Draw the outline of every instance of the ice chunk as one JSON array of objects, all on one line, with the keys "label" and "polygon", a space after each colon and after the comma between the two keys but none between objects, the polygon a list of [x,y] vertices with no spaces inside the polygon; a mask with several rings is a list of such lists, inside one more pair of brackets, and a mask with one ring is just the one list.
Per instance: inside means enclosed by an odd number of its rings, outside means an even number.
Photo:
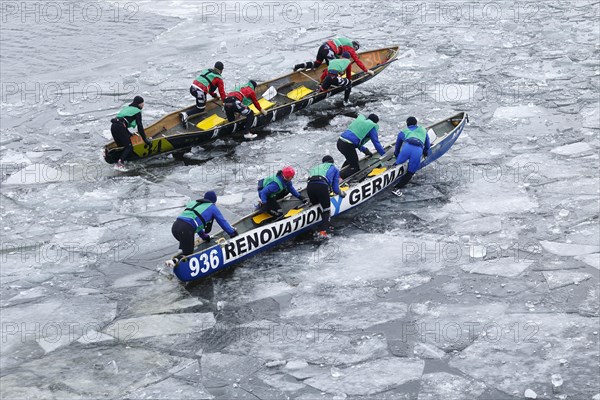
[{"label": "ice chunk", "polygon": [[385,358],[371,361],[340,370],[340,376],[332,377],[331,373],[327,374],[322,374],[303,381],[308,385],[316,388],[322,391],[335,394],[341,392],[349,395],[360,396],[373,395],[384,391],[396,386],[412,381],[420,379],[424,368],[424,361],[412,359],[392,358]]},{"label": "ice chunk", "polygon": [[500,107],[495,110],[494,114],[494,118],[500,119],[521,118],[527,118],[540,116],[548,113],[548,110],[541,107],[534,105],[530,104],[528,105]]},{"label": "ice chunk", "polygon": [[590,254],[577,256],[574,258],[585,263],[595,268],[600,270],[600,253],[594,253]]},{"label": "ice chunk", "polygon": [[519,275],[530,266],[532,265],[533,261],[523,260],[518,261],[512,258],[503,258],[499,259],[495,259],[477,262],[470,264],[464,264],[460,267],[464,270],[471,273],[489,275],[509,277],[515,277]]},{"label": "ice chunk", "polygon": [[541,241],[540,243],[545,250],[553,254],[561,256],[578,256],[600,252],[600,246],[590,245],[584,245],[572,243],[565,243],[546,241]]},{"label": "ice chunk", "polygon": [[537,394],[532,390],[531,389],[527,389],[526,391],[525,389],[524,396],[525,398],[534,399],[538,398],[537,397]]},{"label": "ice chunk", "polygon": [[421,389],[419,393],[418,400],[436,400],[440,399],[449,400],[469,400],[478,398],[482,395],[486,388],[484,384],[474,380],[443,372],[424,374],[421,383]]},{"label": "ice chunk", "polygon": [[168,335],[181,335],[200,332],[204,330],[212,328],[215,324],[215,319],[213,313],[188,313],[184,314],[167,314],[153,315],[119,320],[111,324],[102,331],[110,334],[123,341],[130,340],[134,340],[149,337]]},{"label": "ice chunk", "polygon": [[567,286],[573,284],[577,284],[591,278],[591,274],[576,272],[569,272],[547,271],[543,273],[550,289],[555,289],[560,287]]},{"label": "ice chunk", "polygon": [[560,155],[569,156],[578,155],[592,150],[591,146],[585,142],[577,142],[579,143],[574,143],[558,147],[551,150],[551,152]]}]

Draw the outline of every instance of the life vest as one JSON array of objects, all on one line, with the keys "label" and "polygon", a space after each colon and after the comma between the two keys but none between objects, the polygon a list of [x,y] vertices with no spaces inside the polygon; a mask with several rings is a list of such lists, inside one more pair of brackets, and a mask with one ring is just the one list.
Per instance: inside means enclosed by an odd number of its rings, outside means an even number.
[{"label": "life vest", "polygon": [[417,139],[424,145],[426,141],[427,135],[427,131],[421,126],[417,126],[417,128],[413,130],[408,129],[404,130],[403,130],[405,138],[405,141],[408,141],[408,139]]},{"label": "life vest", "polygon": [[263,181],[262,185],[263,189],[269,185],[270,183],[275,182],[278,186],[278,191],[269,195],[269,197],[275,197],[286,189],[282,181],[282,176],[281,178],[278,174],[274,174],[276,175],[273,175],[263,179]]},{"label": "life vest", "polygon": [[[196,227],[195,233],[198,233],[206,227],[212,224],[212,219],[209,221],[205,221],[201,214],[214,204],[210,201],[204,200],[198,200],[193,202],[189,202],[183,212],[179,217],[187,218],[195,221],[197,226]],[[201,224],[197,224],[196,217],[201,221]]]},{"label": "life vest", "polygon": [[134,118],[130,121],[128,117],[132,117],[138,114],[139,113],[141,113],[141,109],[135,106],[127,106],[121,110],[117,115],[117,118],[121,118],[126,120],[127,122],[127,128],[135,128],[137,127],[137,123],[135,118]]},{"label": "life vest", "polygon": [[360,115],[349,125],[348,129],[359,139],[361,147],[363,145],[370,139],[366,139],[369,132],[374,128],[377,130],[379,129],[379,126],[374,122],[368,119],[364,115]]},{"label": "life vest", "polygon": [[328,69],[328,73],[332,74],[337,73],[338,75],[342,75],[345,73],[346,69],[351,63],[352,61],[349,59],[342,58],[340,59],[335,59],[330,61],[329,64]]},{"label": "life vest", "polygon": [[344,37],[340,37],[338,38],[333,39],[334,42],[338,48],[338,49],[342,46],[348,46],[354,49],[352,41],[349,39]]},{"label": "life vest", "polygon": [[[249,106],[251,103],[252,105],[252,100],[249,98],[245,97],[241,90],[246,87],[250,88],[251,90],[255,90],[254,89],[250,83],[246,83],[245,85],[236,85],[233,93],[230,93],[239,99],[239,98],[241,95],[242,99],[240,100],[245,106]],[[239,93],[240,95],[240,96],[239,96],[235,95],[235,93]]]},{"label": "life vest", "polygon": [[309,173],[310,177],[317,176],[318,176],[326,178],[326,175],[329,170],[329,168],[334,164],[330,163],[322,163],[310,169]]},{"label": "life vest", "polygon": [[210,86],[215,78],[222,78],[221,75],[214,70],[212,69],[206,69],[201,72],[199,76],[197,76],[194,83],[198,82],[199,83],[203,84],[205,87],[210,89]]}]

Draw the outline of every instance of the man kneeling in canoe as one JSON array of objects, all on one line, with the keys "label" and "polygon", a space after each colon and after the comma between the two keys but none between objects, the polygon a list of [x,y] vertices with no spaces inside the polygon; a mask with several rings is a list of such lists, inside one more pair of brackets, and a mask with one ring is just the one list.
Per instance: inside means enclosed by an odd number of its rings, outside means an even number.
[{"label": "man kneeling in canoe", "polygon": [[400,189],[408,183],[420,166],[422,156],[427,157],[430,147],[430,141],[426,129],[418,124],[416,117],[410,117],[406,120],[407,128],[400,131],[397,138],[394,154],[396,158],[394,165],[398,165],[408,161],[408,168],[406,174],[403,175],[395,186],[393,192],[396,196],[401,196],[402,194]]},{"label": "man kneeling in canoe", "polygon": [[257,188],[260,201],[257,208],[263,213],[268,213],[277,218],[283,217],[283,211],[278,201],[290,193],[301,201],[306,204],[307,200],[301,195],[297,191],[292,184],[292,180],[295,175],[295,171],[291,166],[287,166],[273,175],[258,181],[258,188]]},{"label": "man kneeling in canoe", "polygon": [[184,211],[176,220],[172,226],[172,234],[180,242],[181,255],[168,262],[171,266],[176,265],[179,260],[184,257],[193,253],[195,246],[194,234],[197,233],[201,239],[208,243],[211,239],[209,233],[212,228],[213,221],[216,220],[222,229],[232,238],[238,235],[236,229],[232,227],[224,217],[216,205],[217,199],[217,194],[213,191],[207,191],[202,199],[188,202]]},{"label": "man kneeling in canoe", "polygon": [[334,164],[333,156],[327,155],[322,158],[322,163],[312,168],[309,172],[309,176],[307,187],[307,193],[313,206],[319,203],[323,211],[322,221],[316,234],[319,239],[327,239],[327,231],[330,227],[330,191],[343,198],[347,195],[340,189],[339,185],[340,175],[339,170]]},{"label": "man kneeling in canoe", "polygon": [[267,111],[263,110],[257,99],[255,91],[257,84],[254,80],[250,80],[248,83],[242,86],[238,86],[233,92],[229,93],[224,101],[224,106],[227,118],[229,122],[235,121],[235,114],[238,113],[246,117],[245,128],[243,133],[245,138],[252,139],[257,136],[249,132],[254,120],[254,114],[248,106],[252,103],[258,111],[262,113],[263,117],[267,115]]}]

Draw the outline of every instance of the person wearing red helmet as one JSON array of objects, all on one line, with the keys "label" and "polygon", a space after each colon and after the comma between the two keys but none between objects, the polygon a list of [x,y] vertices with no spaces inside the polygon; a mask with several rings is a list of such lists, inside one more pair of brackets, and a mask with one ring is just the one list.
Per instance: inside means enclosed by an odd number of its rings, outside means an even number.
[{"label": "person wearing red helmet", "polygon": [[294,71],[301,69],[316,69],[324,62],[328,64],[338,56],[341,56],[346,51],[348,52],[355,63],[364,71],[372,76],[374,75],[374,72],[366,67],[359,58],[356,52],[360,46],[358,41],[352,41],[349,39],[344,37],[340,37],[330,40],[329,40],[321,45],[318,51],[316,59],[314,62],[309,62],[297,64],[294,67]]},{"label": "person wearing red helmet", "polygon": [[[196,108],[187,113],[185,112],[180,113],[181,122],[184,127],[187,128],[188,122],[188,118],[194,115],[204,112],[206,103],[206,94],[210,94],[214,98],[219,98],[224,99],[226,95],[225,93],[223,80],[221,76],[224,66],[222,62],[217,61],[212,69],[205,69],[199,74],[193,82],[190,88],[190,93],[196,100]],[[219,95],[214,92],[218,89]]]},{"label": "person wearing red helmet", "polygon": [[277,217],[282,217],[283,215],[282,209],[278,201],[290,193],[304,203],[307,204],[307,199],[297,192],[292,183],[292,180],[295,175],[295,171],[291,166],[287,166],[275,174],[258,181],[258,193],[260,200],[258,207],[263,213],[265,212]]},{"label": "person wearing red helmet", "polygon": [[263,116],[267,116],[267,111],[263,110],[257,99],[255,91],[257,84],[254,80],[250,80],[248,83],[242,86],[237,86],[233,92],[229,93],[224,101],[224,106],[227,118],[229,122],[235,121],[235,114],[238,113],[246,117],[245,129],[243,133],[246,138],[251,139],[257,136],[250,133],[250,129],[254,120],[254,115],[248,106],[252,103],[260,113],[261,112]]}]

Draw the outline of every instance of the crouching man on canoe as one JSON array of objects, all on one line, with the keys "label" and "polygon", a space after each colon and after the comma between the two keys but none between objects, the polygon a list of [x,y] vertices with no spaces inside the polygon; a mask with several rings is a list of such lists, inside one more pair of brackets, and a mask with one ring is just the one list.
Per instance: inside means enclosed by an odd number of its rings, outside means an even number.
[{"label": "crouching man on canoe", "polygon": [[295,171],[291,166],[287,166],[273,175],[258,181],[258,193],[260,200],[257,207],[262,213],[268,213],[277,218],[283,217],[283,211],[278,201],[290,193],[305,204],[308,202],[303,196],[299,194],[292,184],[292,180],[295,175]]},{"label": "crouching man on canoe", "polygon": [[264,116],[268,115],[265,109],[264,111],[257,99],[255,91],[257,84],[254,80],[250,80],[248,83],[242,86],[238,86],[234,91],[228,94],[224,101],[224,107],[228,121],[231,122],[235,121],[235,114],[238,113],[246,117],[244,133],[244,137],[251,140],[257,136],[249,132],[254,120],[254,114],[248,106],[252,103],[260,113]]},{"label": "crouching man on canoe", "polygon": [[180,259],[193,253],[195,246],[195,242],[194,235],[197,233],[200,238],[208,243],[211,239],[209,234],[212,228],[213,221],[216,220],[222,229],[232,238],[238,235],[238,231],[229,224],[215,204],[217,201],[217,194],[213,191],[207,191],[202,199],[188,202],[184,211],[176,220],[172,226],[172,234],[179,242],[181,251],[181,255],[167,262],[171,266],[176,265]]},{"label": "crouching man on canoe", "polygon": [[328,239],[327,231],[330,227],[330,191],[343,198],[347,195],[340,189],[339,185],[340,175],[339,170],[334,164],[333,156],[327,155],[322,158],[322,163],[310,169],[307,187],[307,193],[312,205],[320,204],[323,211],[322,221],[316,234],[319,239]]},{"label": "crouching man on canoe", "polygon": [[[215,63],[214,68],[204,70],[196,78],[193,82],[190,88],[190,93],[196,100],[196,107],[187,113],[185,112],[180,113],[181,122],[184,128],[187,128],[188,124],[188,118],[205,111],[206,101],[206,95],[209,94],[214,98],[218,99],[220,94],[222,101],[226,97],[223,80],[221,76],[224,66],[222,62],[219,61]],[[219,94],[219,96],[214,92],[218,89]]]},{"label": "crouching man on canoe", "polygon": [[342,133],[337,142],[337,148],[346,159],[342,167],[341,178],[345,179],[350,176],[359,171],[360,167],[358,156],[356,150],[357,148],[367,156],[371,156],[372,152],[364,146],[370,139],[373,143],[376,151],[382,156],[386,153],[378,138],[378,133],[379,127],[377,124],[379,117],[375,114],[370,114],[369,116],[359,115],[349,126],[346,131]]},{"label": "crouching man on canoe", "polygon": [[393,192],[396,196],[401,196],[402,194],[400,189],[410,181],[420,166],[422,156],[427,157],[430,147],[430,142],[427,131],[424,127],[418,125],[418,120],[414,117],[410,117],[406,120],[407,128],[400,131],[397,138],[394,155],[396,158],[394,165],[398,165],[408,161],[408,166],[407,173],[403,175],[395,186]]},{"label": "crouching man on canoe", "polygon": [[351,41],[350,39],[343,37],[339,37],[328,41],[322,44],[319,48],[315,62],[309,62],[297,64],[294,67],[294,71],[302,69],[317,69],[324,61],[328,64],[338,56],[341,56],[344,52],[348,52],[355,63],[364,71],[372,76],[375,75],[373,71],[366,68],[366,67],[362,62],[356,52],[360,47],[358,41]]},{"label": "crouching man on canoe", "polygon": [[[352,85],[351,79],[352,75],[352,69],[350,55],[348,52],[344,52],[342,58],[333,60],[330,61],[328,66],[321,77],[322,83],[319,89],[320,92],[328,90],[333,85],[345,88],[344,97],[344,105],[350,105],[349,101]],[[346,78],[341,77],[345,74]]]},{"label": "crouching man on canoe", "polygon": [[142,110],[144,107],[144,99],[140,96],[135,96],[131,104],[125,107],[118,113],[116,117],[111,120],[111,133],[116,144],[120,147],[125,147],[114,168],[120,171],[126,171],[125,162],[127,158],[133,149],[133,145],[131,141],[133,134],[129,130],[137,127],[138,132],[146,144],[150,146],[152,143],[151,139],[146,137],[142,121]]}]

